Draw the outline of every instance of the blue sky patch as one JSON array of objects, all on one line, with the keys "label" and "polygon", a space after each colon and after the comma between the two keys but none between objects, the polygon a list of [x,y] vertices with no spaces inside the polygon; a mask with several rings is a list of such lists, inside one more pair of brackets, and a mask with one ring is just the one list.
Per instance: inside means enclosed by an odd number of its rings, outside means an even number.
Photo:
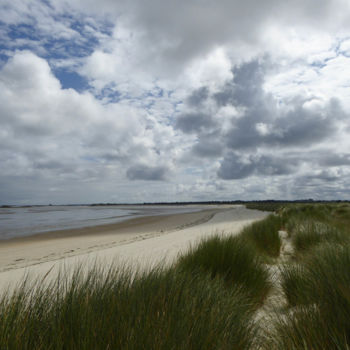
[{"label": "blue sky patch", "polygon": [[55,75],[60,82],[63,89],[66,89],[71,88],[79,92],[86,90],[89,87],[87,79],[86,79],[80,75],[78,73],[61,69],[58,69],[54,71]]}]

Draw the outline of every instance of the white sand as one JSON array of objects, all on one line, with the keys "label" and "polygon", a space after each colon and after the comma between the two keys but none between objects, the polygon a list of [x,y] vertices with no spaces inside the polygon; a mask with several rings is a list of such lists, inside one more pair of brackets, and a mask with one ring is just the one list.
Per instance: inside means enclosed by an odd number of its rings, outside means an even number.
[{"label": "white sand", "polygon": [[246,225],[254,221],[266,217],[266,213],[246,209],[244,206],[206,206],[202,212],[136,219],[129,222],[84,229],[63,231],[29,238],[0,243],[0,291],[5,289],[10,285],[14,285],[20,282],[26,274],[33,278],[43,276],[49,272],[48,279],[54,278],[62,267],[72,269],[76,266],[81,264],[85,267],[91,266],[97,261],[106,264],[113,262],[146,268],[159,263],[165,264],[170,263],[182,252],[186,251],[189,246],[214,233],[237,234]]}]

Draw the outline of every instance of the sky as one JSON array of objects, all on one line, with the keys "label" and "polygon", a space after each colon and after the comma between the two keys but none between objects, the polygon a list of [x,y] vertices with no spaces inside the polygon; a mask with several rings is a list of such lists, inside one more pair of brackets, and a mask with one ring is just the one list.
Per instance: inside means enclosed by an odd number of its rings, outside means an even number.
[{"label": "sky", "polygon": [[65,204],[108,202],[121,203],[224,200],[303,199],[350,199],[350,2],[346,0],[146,0],[0,0],[0,204]]}]

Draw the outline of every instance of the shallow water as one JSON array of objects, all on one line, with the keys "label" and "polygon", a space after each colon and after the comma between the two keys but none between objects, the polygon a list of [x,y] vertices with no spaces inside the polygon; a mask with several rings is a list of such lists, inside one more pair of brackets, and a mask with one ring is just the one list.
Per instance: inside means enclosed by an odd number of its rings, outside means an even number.
[{"label": "shallow water", "polygon": [[0,208],[0,239],[7,239],[32,235],[38,233],[66,229],[78,228],[119,222],[138,217],[154,215],[162,215],[182,213],[194,212],[204,209],[199,207],[171,206],[33,206],[35,207],[17,208]]}]

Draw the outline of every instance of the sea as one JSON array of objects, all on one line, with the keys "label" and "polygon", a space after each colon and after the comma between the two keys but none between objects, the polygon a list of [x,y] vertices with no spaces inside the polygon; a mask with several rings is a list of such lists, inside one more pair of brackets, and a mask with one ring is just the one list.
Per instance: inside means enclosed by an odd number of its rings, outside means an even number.
[{"label": "sea", "polygon": [[40,233],[66,229],[80,228],[120,222],[134,218],[157,215],[163,215],[187,213],[203,210],[203,208],[191,206],[143,205],[128,206],[116,205],[95,205],[91,206],[87,205],[77,205],[61,206],[50,205],[48,206],[40,206],[18,207],[0,208],[0,240],[4,240],[32,235]]}]

